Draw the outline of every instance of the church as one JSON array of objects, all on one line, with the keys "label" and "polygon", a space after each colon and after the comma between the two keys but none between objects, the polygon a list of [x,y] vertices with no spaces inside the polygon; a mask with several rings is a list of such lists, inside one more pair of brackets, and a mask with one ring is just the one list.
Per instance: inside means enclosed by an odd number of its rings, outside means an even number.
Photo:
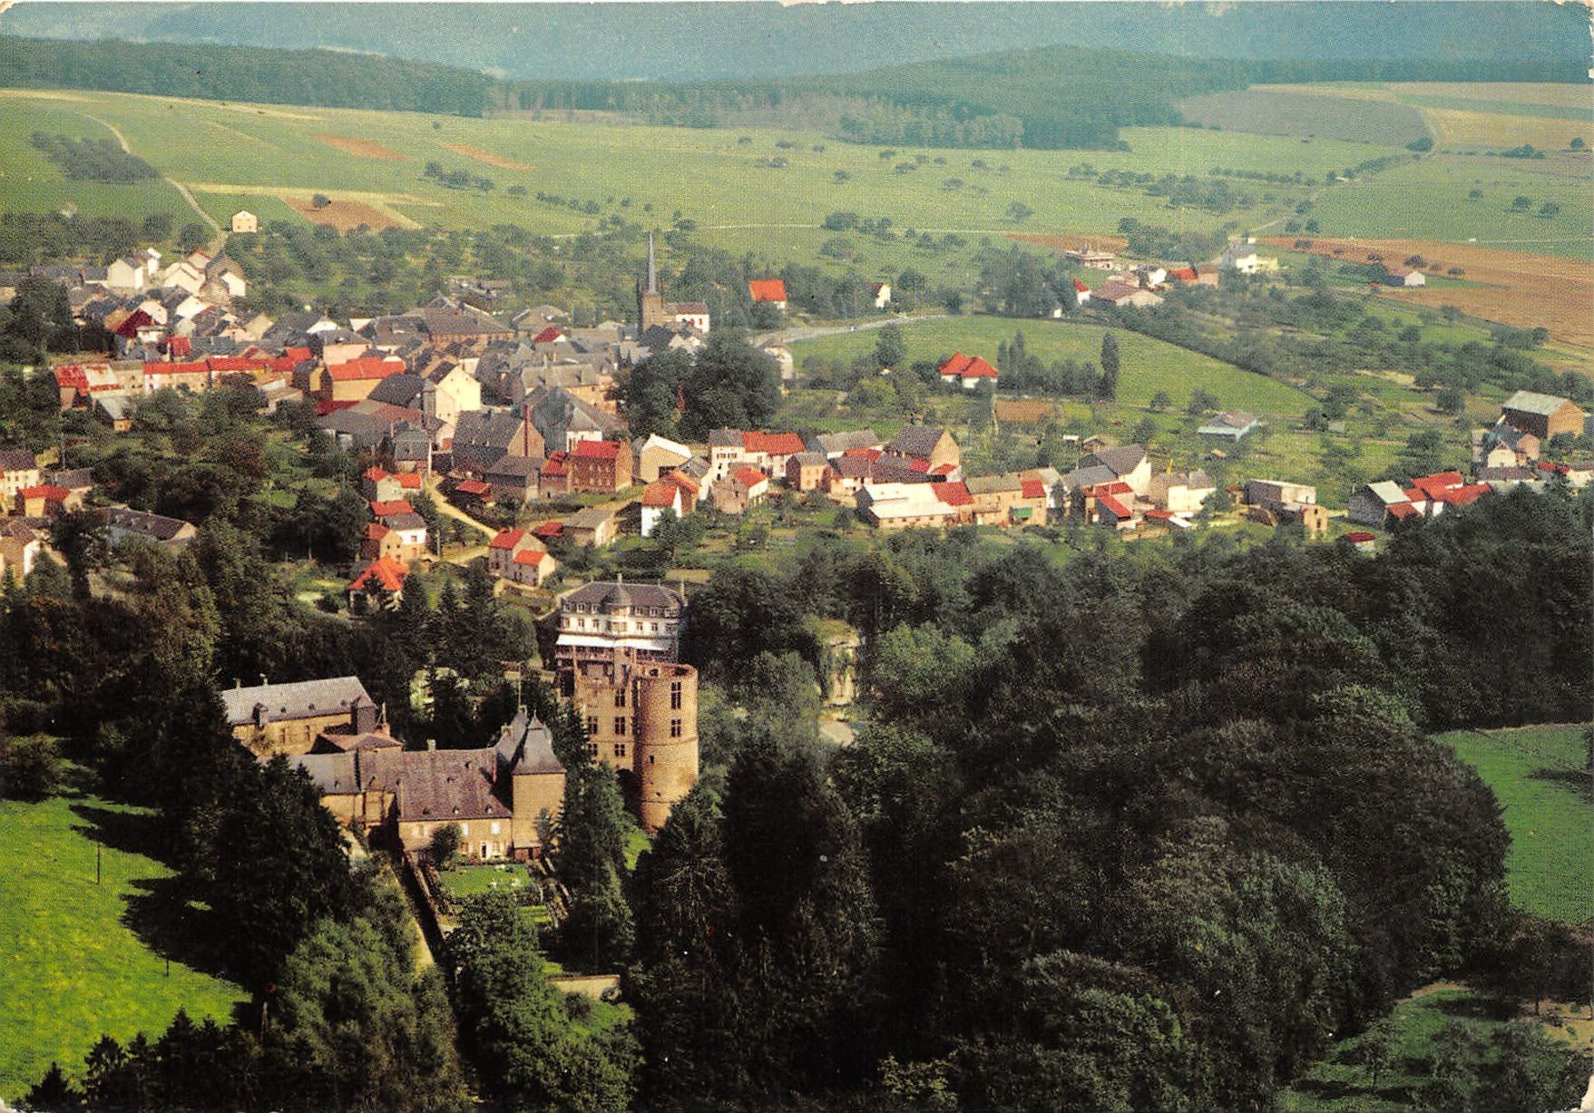
[{"label": "church", "polygon": [[710,313],[707,305],[700,302],[666,302],[658,278],[653,236],[650,232],[649,237],[646,279],[637,283],[638,323],[639,336],[658,326],[677,333],[683,325],[707,335],[710,330]]}]

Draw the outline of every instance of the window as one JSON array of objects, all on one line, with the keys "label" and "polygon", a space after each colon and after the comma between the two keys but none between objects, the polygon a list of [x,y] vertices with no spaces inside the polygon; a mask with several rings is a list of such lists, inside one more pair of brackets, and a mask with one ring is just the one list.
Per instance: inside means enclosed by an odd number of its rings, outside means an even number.
[{"label": "window", "polygon": [[627,698],[625,688],[622,686],[616,690],[614,704],[616,708],[625,708],[627,704]]},{"label": "window", "polygon": [[589,741],[587,747],[587,751],[589,759],[596,760],[598,757],[598,748],[596,744]]},{"label": "window", "polygon": [[678,718],[673,718],[670,722],[669,736],[672,738],[679,738],[682,734],[682,719]]},{"label": "window", "polygon": [[673,710],[681,710],[683,699],[682,683],[678,681],[671,683],[670,698],[670,708]]},{"label": "window", "polygon": [[491,834],[495,836],[500,835],[500,823],[495,821],[490,823]]},{"label": "window", "polygon": [[597,716],[588,716],[586,719],[586,731],[589,737],[594,736],[598,733],[599,722]]},{"label": "window", "polygon": [[618,736],[624,736],[627,731],[627,722],[625,716],[619,716],[614,719],[614,733]]},{"label": "window", "polygon": [[615,759],[622,759],[626,758],[627,752],[627,742],[622,738],[615,743],[613,751]]},{"label": "window", "polygon": [[469,823],[467,822],[461,824],[461,836],[469,836]]}]

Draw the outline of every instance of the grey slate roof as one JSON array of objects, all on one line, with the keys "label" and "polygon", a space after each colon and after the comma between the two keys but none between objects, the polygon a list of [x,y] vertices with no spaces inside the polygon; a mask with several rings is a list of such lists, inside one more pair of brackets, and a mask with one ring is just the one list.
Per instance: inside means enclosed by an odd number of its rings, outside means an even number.
[{"label": "grey slate roof", "polygon": [[402,407],[410,408],[415,407],[426,384],[425,378],[416,373],[406,372],[390,375],[379,382],[366,398]]},{"label": "grey slate roof", "polygon": [[37,468],[35,455],[24,448],[0,449],[0,470],[11,471],[31,470]]},{"label": "grey slate roof", "polygon": [[1132,472],[1146,456],[1143,448],[1136,443],[1128,445],[1104,449],[1081,460],[1080,466],[1083,468],[1095,465],[1104,466],[1113,472],[1113,481]]},{"label": "grey slate roof", "polygon": [[521,707],[513,718],[501,731],[495,746],[501,767],[510,769],[513,774],[563,773],[564,768],[553,751],[551,732],[540,720]]},{"label": "grey slate roof", "polygon": [[323,716],[350,711],[355,703],[371,706],[372,700],[356,676],[334,678],[236,688],[224,691],[221,696],[229,725],[235,726],[253,723],[256,705],[264,707],[263,712],[267,721],[296,719]]},{"label": "grey slate roof", "polygon": [[883,445],[883,440],[871,429],[830,433],[817,435],[809,442],[812,448],[828,456],[843,454],[850,450],[874,447]]},{"label": "grey slate roof", "polygon": [[946,432],[944,428],[918,425],[911,425],[903,428],[888,446],[888,450],[892,453],[916,459],[928,458],[934,451],[936,444]]},{"label": "grey slate roof", "polygon": [[[634,608],[659,609],[670,615],[680,612],[685,604],[680,595],[664,586],[650,583],[593,582],[569,592],[562,597],[560,606],[584,605],[590,608],[601,605],[626,603]],[[572,523],[571,519],[566,519],[565,524]]]}]

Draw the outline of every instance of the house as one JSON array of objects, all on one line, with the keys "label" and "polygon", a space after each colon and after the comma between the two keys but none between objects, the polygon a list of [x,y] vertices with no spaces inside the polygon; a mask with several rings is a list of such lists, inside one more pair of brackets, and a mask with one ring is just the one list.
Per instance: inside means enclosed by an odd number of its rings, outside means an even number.
[{"label": "house", "polygon": [[417,473],[391,473],[378,466],[372,466],[361,475],[361,492],[368,502],[383,503],[407,500],[411,496],[419,494],[421,490],[421,479]]},{"label": "house", "polygon": [[1154,477],[1149,481],[1148,496],[1158,509],[1176,514],[1198,512],[1206,499],[1216,491],[1216,484],[1203,470],[1198,469],[1187,472],[1165,472]]},{"label": "house", "polygon": [[481,409],[482,385],[462,364],[449,363],[425,374],[430,389],[423,389],[422,408],[427,414],[447,423],[456,424],[461,413]]},{"label": "house", "polygon": [[[1104,470],[1107,474],[1102,480],[1124,482],[1136,496],[1145,496],[1149,492],[1151,476],[1150,463],[1143,448],[1137,444],[1106,448],[1082,457],[1073,474],[1080,474],[1093,468]],[[1103,482],[1089,476],[1075,478],[1075,486],[1098,485]]]},{"label": "house", "polygon": [[1246,482],[1243,495],[1248,517],[1254,521],[1274,526],[1284,523],[1301,523],[1309,535],[1319,535],[1327,531],[1328,511],[1318,505],[1316,489],[1312,486],[1281,481],[1253,479]]},{"label": "house", "polygon": [[886,443],[871,429],[864,430],[819,434],[811,438],[808,443],[808,449],[823,454],[829,459],[834,459],[854,450],[866,450],[883,451]]},{"label": "house", "polygon": [[127,257],[120,257],[107,265],[104,285],[110,291],[120,293],[135,293],[143,290],[147,285],[150,277],[145,269],[145,262]]},{"label": "house", "polygon": [[476,410],[461,412],[451,445],[455,469],[479,475],[505,455],[513,453],[526,458],[543,458],[547,452],[544,440],[529,414],[531,408],[523,408],[519,411]]},{"label": "house", "polygon": [[1109,280],[1091,292],[1091,301],[1114,307],[1128,307],[1145,308],[1159,305],[1164,301],[1163,297],[1151,291],[1117,280]]},{"label": "house", "polygon": [[1092,295],[1092,291],[1083,281],[1076,278],[1072,282],[1075,293],[1076,301],[1079,306],[1085,306],[1091,301]]},{"label": "house", "polygon": [[714,491],[715,506],[718,511],[733,515],[741,515],[768,496],[769,490],[769,477],[759,469],[749,465],[742,465],[731,472],[716,485]]},{"label": "house", "polygon": [[1528,466],[1539,458],[1542,450],[1542,441],[1540,436],[1520,427],[1512,425],[1503,415],[1493,427],[1483,432],[1478,440],[1475,459],[1480,465],[1494,467]]},{"label": "house", "polygon": [[66,488],[50,483],[19,490],[16,503],[16,515],[31,519],[52,519],[63,512],[82,509],[82,498]]},{"label": "house", "polygon": [[828,478],[831,472],[829,459],[824,454],[811,451],[793,455],[787,459],[785,478],[788,487],[799,492],[807,492],[828,490]]},{"label": "house", "polygon": [[857,505],[860,513],[867,522],[882,530],[894,530],[924,527],[947,527],[972,522],[974,517],[973,498],[964,484],[955,482],[922,482],[916,483],[883,482],[866,484],[857,491]]},{"label": "house", "polygon": [[777,279],[753,280],[749,282],[749,293],[753,303],[769,303],[784,311],[787,307],[787,295],[784,281]]},{"label": "house", "polygon": [[1420,519],[1422,514],[1404,490],[1391,480],[1361,484],[1352,493],[1349,500],[1347,516],[1352,522],[1383,528],[1393,521]]},{"label": "house", "polygon": [[967,478],[963,485],[972,498],[974,523],[985,525],[1008,526],[1015,524],[1040,526],[1046,523],[1047,497],[1043,483],[1037,478],[1027,478],[1017,472]]},{"label": "house", "polygon": [[360,357],[327,365],[321,375],[320,398],[331,401],[357,401],[365,399],[388,377],[407,371],[404,359],[392,356],[384,357]]},{"label": "house", "polygon": [[983,359],[977,356],[964,356],[960,351],[956,353],[939,367],[940,378],[944,384],[958,384],[963,390],[974,391],[984,384],[988,384],[994,389],[998,384],[999,372]]},{"label": "house", "polygon": [[679,656],[679,639],[685,623],[686,605],[684,596],[660,584],[617,582],[593,582],[561,595],[555,657],[557,670],[564,680],[572,674],[605,673],[621,662],[668,663]]},{"label": "house", "polygon": [[634,479],[646,482],[656,481],[672,470],[686,463],[692,456],[691,448],[655,433],[633,443],[635,466],[633,473]]},{"label": "house", "polygon": [[1123,481],[1084,490],[1087,520],[1122,531],[1134,529],[1140,525],[1141,519],[1132,502],[1132,495]]},{"label": "house", "polygon": [[[367,537],[373,542],[372,553],[364,557],[375,558],[385,555],[407,566],[428,553],[428,530],[426,521],[405,502],[392,502],[402,505],[404,509],[377,516],[371,527],[384,527],[385,533],[373,533],[368,530]],[[386,505],[374,505],[373,507],[389,507]]]},{"label": "house", "polygon": [[1260,272],[1277,272],[1279,262],[1273,258],[1258,257],[1254,238],[1248,236],[1231,241],[1218,260],[1219,269],[1230,270],[1244,274],[1254,274]]},{"label": "house", "polygon": [[1523,466],[1479,466],[1474,471],[1474,479],[1477,483],[1486,484],[1497,494],[1524,484],[1537,488],[1542,486],[1541,475],[1537,470]]},{"label": "house", "polygon": [[338,821],[376,837],[394,849],[415,853],[428,850],[437,831],[449,825],[459,828],[461,853],[476,861],[532,858],[543,853],[542,835],[562,809],[565,773],[552,748],[551,733],[522,707],[488,748],[407,751],[388,738],[366,737],[361,747],[297,756],[289,762],[304,771],[318,792],[322,804]]},{"label": "house", "polygon": [[570,475],[570,491],[580,493],[614,493],[631,485],[631,455],[628,447],[622,442],[584,440],[577,444],[567,458]]},{"label": "house", "polygon": [[395,608],[400,600],[404,582],[409,572],[408,566],[388,557],[380,557],[366,565],[347,586],[350,611],[356,613]]},{"label": "house", "polygon": [[29,525],[18,519],[0,519],[0,585],[8,575],[20,584],[33,570],[39,555],[43,550],[43,542]]},{"label": "house", "polygon": [[791,432],[773,433],[727,429],[710,430],[708,441],[713,478],[717,481],[727,476],[733,469],[743,465],[750,465],[773,474],[784,475],[789,457],[806,452],[807,447],[799,435]]},{"label": "house", "polygon": [[1567,433],[1575,437],[1582,434],[1587,416],[1583,409],[1567,399],[1523,390],[1518,390],[1502,404],[1501,421],[1524,432],[1535,435],[1545,443],[1558,434]]},{"label": "house", "polygon": [[464,302],[444,298],[440,298],[425,306],[413,309],[406,317],[419,318],[422,328],[433,345],[440,346],[456,342],[480,342],[512,339],[515,331],[508,325]]},{"label": "house", "polygon": [[327,732],[358,734],[386,732],[379,710],[357,677],[346,676],[293,682],[244,687],[238,684],[220,693],[225,715],[234,738],[258,757],[295,756],[309,752],[317,736]]},{"label": "house", "polygon": [[1114,265],[1115,258],[1113,253],[1089,247],[1082,249],[1067,249],[1064,254],[1066,259],[1082,266],[1102,270],[1110,270]]},{"label": "house", "polygon": [[553,450],[572,451],[580,441],[607,441],[622,428],[622,424],[613,416],[582,400],[563,387],[538,388],[527,397],[523,409],[542,438],[545,453]]},{"label": "house", "polygon": [[1357,551],[1370,554],[1374,552],[1376,537],[1373,533],[1364,531],[1352,531],[1347,533],[1342,537]]},{"label": "house", "polygon": [[892,303],[892,288],[888,282],[875,282],[870,288],[872,305],[876,309],[885,309]]},{"label": "house", "polygon": [[499,533],[488,545],[488,569],[497,577],[532,587],[540,586],[558,568],[555,560],[548,554],[538,538],[527,530],[511,529]]},{"label": "house", "polygon": [[885,448],[885,455],[906,460],[910,462],[925,461],[927,470],[947,465],[953,473],[960,467],[961,460],[960,449],[948,430],[944,428],[912,424],[902,428]]},{"label": "house", "polygon": [[11,507],[21,489],[36,487],[40,482],[41,474],[35,455],[25,448],[0,449],[0,499],[0,506]]},{"label": "house", "polygon": [[1223,412],[1204,423],[1198,428],[1197,433],[1202,436],[1227,439],[1237,442],[1261,426],[1259,417],[1241,410],[1231,410]]},{"label": "house", "polygon": [[1423,515],[1434,519],[1448,508],[1465,506],[1474,502],[1481,497],[1492,494],[1492,489],[1486,484],[1466,484],[1461,474],[1452,470],[1412,479],[1412,488],[1406,490],[1408,497]]},{"label": "house", "polygon": [[682,518],[686,513],[683,503],[684,489],[670,480],[661,480],[647,484],[641,499],[641,515],[640,532],[643,537],[651,537],[666,512],[672,512],[677,519]]},{"label": "house", "polygon": [[240,210],[230,216],[230,231],[234,233],[257,233],[259,229],[257,216],[246,210]]},{"label": "house", "polygon": [[618,518],[616,510],[597,507],[582,510],[562,520],[563,534],[575,546],[587,546],[602,547],[612,542],[618,531]]},{"label": "house", "polygon": [[1423,272],[1414,268],[1409,269],[1386,269],[1389,285],[1410,288],[1425,287],[1427,278]]},{"label": "house", "polygon": [[109,541],[113,547],[127,539],[136,539],[173,549],[185,546],[198,533],[194,525],[182,520],[124,507],[102,509]]},{"label": "house", "polygon": [[1594,462],[1586,461],[1558,463],[1547,460],[1542,460],[1537,463],[1537,473],[1547,481],[1558,477],[1564,479],[1573,489],[1581,489],[1594,479]]},{"label": "house", "polygon": [[540,477],[543,463],[541,459],[524,457],[516,454],[505,454],[483,472],[482,480],[488,489],[487,495],[491,500],[508,501],[522,506],[537,499],[540,494]]}]

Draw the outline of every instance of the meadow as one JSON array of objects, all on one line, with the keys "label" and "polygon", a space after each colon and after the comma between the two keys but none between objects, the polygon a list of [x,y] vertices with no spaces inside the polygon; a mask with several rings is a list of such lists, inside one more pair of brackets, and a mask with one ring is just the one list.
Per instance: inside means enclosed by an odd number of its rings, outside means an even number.
[{"label": "meadow", "polygon": [[1590,796],[1583,726],[1542,726],[1511,730],[1455,731],[1436,738],[1454,748],[1460,758],[1474,766],[1499,799],[1513,843],[1507,857],[1507,881],[1513,903],[1531,913],[1575,923],[1594,918],[1594,847],[1588,839],[1594,828],[1594,802]]},{"label": "meadow", "polygon": [[[137,835],[148,813],[86,795],[31,804],[0,800],[0,834],[5,834],[5,855],[0,858],[0,1098],[12,1104],[56,1061],[73,1070],[102,1033],[127,1043],[137,1032],[160,1033],[181,1007],[197,1021],[208,1015],[225,1022],[243,993],[237,986],[195,970],[154,948],[147,939],[161,936],[175,913],[162,885],[172,874],[166,866],[138,851]],[[101,883],[96,883],[96,852],[100,857]]]},{"label": "meadow", "polygon": [[[1262,415],[1301,416],[1314,401],[1297,388],[1149,337],[1116,330],[1122,362],[1118,398],[1122,403],[1146,405],[1159,390],[1167,392],[1176,408],[1185,406],[1194,390],[1202,387],[1216,396],[1224,408],[1243,408]],[[995,365],[998,343],[1011,341],[1015,334],[1023,331],[1029,352],[1046,362],[1069,360],[1098,364],[1105,327],[1079,322],[974,316],[906,322],[902,328],[910,360],[946,358],[956,351],[981,356]],[[799,368],[809,355],[848,364],[854,356],[872,351],[876,340],[872,330],[795,342],[790,346]]]}]

